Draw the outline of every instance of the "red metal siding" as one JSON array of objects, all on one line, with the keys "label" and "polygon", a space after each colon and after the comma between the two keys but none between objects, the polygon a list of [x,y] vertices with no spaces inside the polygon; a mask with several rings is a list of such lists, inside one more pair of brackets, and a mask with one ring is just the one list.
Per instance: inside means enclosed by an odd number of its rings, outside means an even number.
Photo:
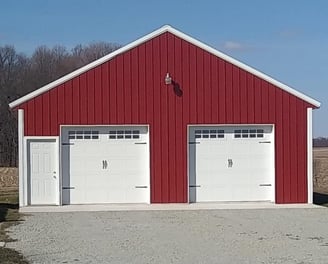
[{"label": "red metal siding", "polygon": [[[187,124],[275,124],[275,162],[276,184],[276,203],[307,202],[307,186],[306,161],[307,145],[306,108],[311,106],[303,101],[243,70],[169,33],[165,33],[131,50],[119,55],[111,60],[21,105],[20,108],[25,109],[25,136],[58,136],[60,124],[82,124],[86,125],[115,124],[150,124],[151,199],[152,203],[187,202]],[[164,85],[164,77],[168,71],[172,77],[176,85]],[[178,94],[179,87],[183,94]]]}]

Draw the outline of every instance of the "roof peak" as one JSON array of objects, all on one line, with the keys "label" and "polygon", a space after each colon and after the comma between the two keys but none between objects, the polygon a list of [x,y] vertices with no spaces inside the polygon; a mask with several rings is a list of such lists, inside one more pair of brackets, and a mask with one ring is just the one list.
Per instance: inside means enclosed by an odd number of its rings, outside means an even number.
[{"label": "roof peak", "polygon": [[103,57],[96,60],[54,81],[14,101],[9,104],[10,108],[14,108],[27,101],[50,90],[67,81],[105,62],[110,60],[118,55],[127,51],[133,48],[166,32],[169,32],[194,45],[226,61],[256,76],[297,97],[311,104],[316,107],[320,107],[320,103],[314,99],[284,84],[261,72],[233,58],[186,34],[176,29],[170,25],[166,24],[154,31],[122,47]]}]

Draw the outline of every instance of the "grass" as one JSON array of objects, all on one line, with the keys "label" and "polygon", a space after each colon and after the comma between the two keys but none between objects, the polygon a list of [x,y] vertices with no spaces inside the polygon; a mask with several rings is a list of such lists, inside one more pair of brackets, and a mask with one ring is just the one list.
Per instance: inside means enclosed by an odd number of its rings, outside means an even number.
[{"label": "grass", "polygon": [[[7,230],[10,226],[20,223],[22,215],[18,211],[19,206],[18,205],[18,192],[15,188],[1,191],[0,196],[0,242],[4,242],[6,243],[14,241],[8,234]],[[5,247],[0,247],[0,263],[9,264],[17,263],[20,264],[28,264],[27,260],[18,252],[12,249]]]}]

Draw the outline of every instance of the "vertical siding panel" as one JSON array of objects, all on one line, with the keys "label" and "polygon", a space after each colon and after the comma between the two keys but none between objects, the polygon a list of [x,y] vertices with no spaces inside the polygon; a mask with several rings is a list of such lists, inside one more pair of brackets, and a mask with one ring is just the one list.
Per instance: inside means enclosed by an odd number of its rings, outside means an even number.
[{"label": "vertical siding panel", "polygon": [[29,120],[28,119],[30,114],[29,111],[29,101],[26,102],[21,105],[20,105],[18,109],[24,109],[24,136],[28,136],[29,135],[28,128],[29,127],[28,122]]},{"label": "vertical siding panel", "polygon": [[145,45],[145,60],[146,64],[145,71],[145,75],[146,97],[146,106],[147,104],[146,119],[150,126],[150,133],[151,151],[150,155],[151,157],[150,161],[151,165],[151,201],[156,202],[160,202],[160,196],[158,196],[159,190],[158,191],[157,178],[161,176],[157,174],[156,168],[154,165],[155,159],[154,154],[156,150],[154,144],[155,134],[153,119],[154,108],[153,107],[154,94],[153,79],[154,74],[153,71],[153,51],[152,42],[146,42]]},{"label": "vertical siding panel", "polygon": [[298,179],[297,158],[298,155],[297,150],[297,145],[296,147],[297,142],[298,132],[296,128],[297,124],[296,102],[296,97],[292,96],[288,96],[290,97],[290,166],[291,188],[291,202],[295,203],[296,201],[297,203],[297,193]]},{"label": "vertical siding panel", "polygon": [[254,95],[255,99],[254,104],[255,108],[254,109],[255,113],[254,118],[255,123],[259,124],[262,123],[262,96],[261,81],[258,77],[254,77]]},{"label": "vertical siding panel", "polygon": [[72,80],[72,90],[73,94],[72,103],[73,110],[72,117],[72,124],[80,124],[80,100],[81,102],[80,93],[80,87],[79,78],[77,77]]},{"label": "vertical siding panel", "polygon": [[241,70],[240,71],[240,104],[241,112],[240,121],[242,124],[246,124],[248,121],[248,110],[247,91],[247,76],[245,71]]},{"label": "vertical siding panel", "polygon": [[109,114],[110,110],[109,108],[110,103],[109,82],[109,63],[106,63],[101,66],[101,76],[102,96],[102,120],[103,124],[109,124],[110,122],[110,118]]},{"label": "vertical siding panel", "polygon": [[307,115],[306,105],[298,98],[297,107],[297,134],[296,132],[297,138],[297,151],[296,149],[297,156],[298,178],[298,184],[297,188],[298,196],[298,202],[303,202],[303,203],[307,202],[307,121],[305,118]]},{"label": "vertical siding panel", "polygon": [[161,160],[162,159],[161,152],[161,133],[162,135],[161,126],[161,99],[160,94],[160,90],[168,87],[162,87],[160,75],[161,75],[160,68],[161,61],[160,60],[160,47],[159,38],[155,38],[153,41],[153,82],[152,86],[154,90],[154,108],[153,113],[154,117],[153,124],[153,133],[154,135],[152,143],[153,145],[153,154],[154,158],[153,165],[156,177],[156,196],[161,202],[163,198],[162,195],[162,174],[161,167],[162,169]]},{"label": "vertical siding panel", "polygon": [[211,83],[210,83],[212,94],[211,93],[212,117],[212,123],[219,123],[219,98],[219,86],[218,82],[219,78],[218,61],[216,57],[215,56],[211,56],[210,58],[211,62]]},{"label": "vertical siding panel", "polygon": [[290,96],[285,92],[283,92],[283,134],[281,135],[283,138],[284,163],[284,169],[283,167],[284,177],[284,202],[286,203],[290,203],[291,201],[291,176],[290,178],[291,173],[290,162],[291,162],[290,143],[290,107],[289,108],[290,100]]},{"label": "vertical siding panel", "polygon": [[87,74],[87,85],[88,103],[87,115],[88,119],[88,124],[95,124],[95,80],[94,71],[88,71]]},{"label": "vertical siding panel", "polygon": [[114,60],[109,63],[109,73],[110,77],[109,82],[110,91],[109,92],[109,103],[108,108],[109,106],[109,112],[110,122],[113,124],[117,124],[117,100],[118,96],[117,95],[117,70],[116,65],[117,67],[116,60]]},{"label": "vertical siding panel", "polygon": [[147,107],[146,98],[147,97],[146,90],[145,78],[146,74],[146,57],[145,44],[142,45],[138,47],[139,68],[139,109],[139,119],[140,123],[144,123],[144,124],[148,123],[146,115],[147,111]]},{"label": "vertical siding panel", "polygon": [[139,94],[139,87],[138,68],[139,70],[138,63],[138,52],[136,48],[132,50],[131,51],[131,107],[132,111],[131,122],[133,124],[138,124],[139,122],[139,99],[140,101]]},{"label": "vertical siding panel", "polygon": [[42,104],[42,97],[40,96],[34,98],[35,114],[35,124],[34,122],[35,128],[35,134],[38,136],[42,136],[43,119]]},{"label": "vertical siding panel", "polygon": [[276,115],[275,125],[276,123],[275,130],[275,177],[276,199],[276,203],[283,203],[284,201],[284,167],[284,157],[283,144],[284,146],[283,139],[283,109],[282,90],[278,89],[275,90],[276,98],[276,105],[275,107]]},{"label": "vertical siding panel", "polygon": [[190,105],[190,70],[189,43],[183,40],[182,45],[182,53],[183,63],[182,67],[183,71],[182,72],[183,106],[183,135],[182,142],[184,142],[183,147],[183,174],[182,172],[183,178],[183,194],[184,202],[188,202],[187,199],[189,186],[188,185],[188,167],[187,156],[188,146],[187,142],[188,142],[187,136],[188,130],[188,126],[190,118],[190,111],[189,113]]},{"label": "vertical siding panel", "polygon": [[85,73],[81,75],[79,79],[80,87],[80,118],[81,124],[88,124],[88,101],[87,82],[87,74]]},{"label": "vertical siding panel", "polygon": [[131,107],[132,103],[131,96],[131,55],[130,50],[123,55],[123,66],[124,64],[123,73],[123,87],[124,93],[123,97],[124,101],[124,123],[127,124],[131,124]]},{"label": "vertical siding panel", "polygon": [[[176,157],[175,153],[176,149],[175,143],[176,137],[176,101],[174,91],[171,85],[168,88],[168,96],[169,118],[169,122],[168,126],[169,130],[169,140],[168,144],[169,162],[169,202],[173,202],[176,198],[176,193],[177,189],[176,182]],[[174,64],[175,60],[174,37],[172,34],[168,34],[168,72],[172,72],[172,78],[175,79],[175,69]]]},{"label": "vertical siding panel", "polygon": [[273,85],[269,84],[268,89],[268,103],[269,109],[268,123],[273,124],[275,123],[275,110],[276,104],[275,100],[276,100],[275,96],[275,92],[276,88]]},{"label": "vertical siding panel", "polygon": [[[175,153],[176,157],[180,157],[180,162],[176,162],[176,169],[175,173],[176,177],[176,186],[177,186],[175,198],[175,202],[184,202],[183,191],[185,187],[183,184],[184,183],[183,166],[183,158],[185,142],[183,142],[183,133],[185,132],[183,129],[183,91],[181,96],[178,92],[174,94],[176,102],[176,130],[175,135],[176,149]],[[175,68],[175,72],[176,78],[182,92],[184,89],[181,82],[182,80],[182,52],[181,48],[182,46],[181,39],[175,36],[175,64],[174,62]]]},{"label": "vertical siding panel", "polygon": [[59,130],[58,123],[58,108],[57,97],[58,87],[57,89],[53,89],[49,91],[50,97],[50,110],[51,108],[50,115],[50,128],[51,132],[50,132],[52,136],[58,136],[59,134],[58,128]]},{"label": "vertical siding panel", "polygon": [[64,84],[64,95],[65,93],[63,100],[64,98],[65,108],[65,123],[68,124],[72,124],[72,119],[73,111],[72,107],[73,105],[72,88],[72,80],[68,81]]},{"label": "vertical siding panel", "polygon": [[196,89],[197,93],[197,123],[202,124],[204,124],[204,75],[204,65],[203,60],[204,62],[203,54],[204,56],[204,51],[200,49],[196,49],[196,60],[197,58],[196,65],[196,69],[197,79],[196,81],[197,85]]},{"label": "vertical siding panel", "polygon": [[247,122],[251,124],[254,124],[255,122],[255,104],[254,83],[254,78],[252,74],[247,74],[247,114]]},{"label": "vertical siding panel", "polygon": [[[303,112],[302,124],[303,130],[303,135],[302,140],[303,144],[302,145],[303,152],[302,158],[304,161],[303,165],[302,167],[304,171],[302,175],[304,175],[302,178],[303,185],[304,185],[302,193],[304,195],[303,202],[307,202],[308,200],[308,189],[307,170],[307,166],[308,168],[307,161],[307,150],[308,152],[307,145],[307,117],[306,119],[307,113],[307,105],[306,107],[304,101],[303,103],[303,107],[304,105]],[[313,194],[314,193],[310,194],[313,195]]]},{"label": "vertical siding panel", "polygon": [[211,57],[209,53],[208,52],[204,52],[203,61],[204,68],[202,73],[204,74],[202,93],[204,93],[204,123],[208,124],[213,123],[212,118],[212,111],[213,107],[211,99],[213,95],[212,96],[211,77]]},{"label": "vertical siding panel", "polygon": [[34,136],[36,135],[35,122],[35,99],[31,99],[28,103],[28,128],[27,135],[30,136]]},{"label": "vertical siding panel", "polygon": [[262,108],[262,123],[268,123],[269,110],[269,106],[268,89],[268,84],[267,82],[262,80],[261,82],[262,82],[261,88],[262,92],[262,104],[261,102]]},{"label": "vertical siding panel", "polygon": [[[168,134],[168,93],[169,89],[165,85],[160,89],[161,103],[161,132],[160,136],[161,140],[161,151],[162,151],[161,155],[162,159],[161,163],[162,165],[161,169],[162,181],[162,202],[167,203],[169,202],[169,179],[168,170],[169,164],[168,143],[169,145]],[[160,63],[161,68],[160,72],[163,79],[168,71],[168,65],[167,61],[168,55],[167,34],[161,35],[160,47],[161,65]],[[161,80],[164,82],[164,79]]]},{"label": "vertical siding panel", "polygon": [[239,68],[238,68],[235,66],[232,67],[233,71],[232,73],[233,75],[233,101],[232,99],[233,105],[233,123],[238,124],[240,123],[241,117],[241,113],[240,108],[241,106],[240,101],[240,87],[239,72]]},{"label": "vertical siding panel", "polygon": [[63,84],[58,87],[58,98],[57,102],[58,106],[58,127],[63,124],[66,124],[65,115],[66,108],[65,105],[65,88],[64,84]]},{"label": "vertical siding panel", "polygon": [[190,118],[190,124],[196,124],[197,122],[197,76],[196,63],[197,65],[196,56],[196,48],[194,45],[190,45],[189,48],[189,59],[190,64],[189,68],[190,84],[190,102],[189,106]]},{"label": "vertical siding panel", "polygon": [[46,92],[42,97],[42,109],[43,115],[42,113],[43,119],[42,135],[47,136],[51,135],[50,134],[50,97],[49,92]]},{"label": "vertical siding panel", "polygon": [[233,84],[232,77],[233,79],[232,70],[233,72],[231,63],[226,63],[225,67],[226,81],[226,102],[227,102],[225,106],[226,106],[226,123],[231,124],[233,123],[233,90]]},{"label": "vertical siding panel", "polygon": [[219,96],[218,100],[219,108],[219,123],[223,124],[226,123],[226,111],[227,113],[226,104],[227,100],[226,87],[226,74],[225,63],[223,60],[219,59],[219,85],[218,90],[219,88]]},{"label": "vertical siding panel", "polygon": [[103,120],[103,114],[102,99],[103,95],[102,90],[103,90],[102,83],[102,77],[101,66],[99,66],[94,69],[94,90],[95,96],[94,101],[95,99],[94,123],[97,124],[102,124]]},{"label": "vertical siding panel", "polygon": [[116,83],[117,91],[117,109],[116,107],[117,113],[117,120],[118,124],[124,124],[125,117],[125,113],[124,90],[124,74],[123,76],[124,70],[124,60],[123,55],[119,55],[117,58],[116,71]]}]

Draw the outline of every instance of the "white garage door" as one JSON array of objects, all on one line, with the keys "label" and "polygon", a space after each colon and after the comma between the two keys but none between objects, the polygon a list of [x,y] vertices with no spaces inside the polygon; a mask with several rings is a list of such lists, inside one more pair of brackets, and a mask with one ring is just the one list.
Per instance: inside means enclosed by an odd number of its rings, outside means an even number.
[{"label": "white garage door", "polygon": [[62,195],[63,204],[114,203],[150,203],[149,168],[149,144],[148,127],[144,126],[113,126],[109,127],[62,127],[62,151],[63,177],[62,186],[63,190]]},{"label": "white garage door", "polygon": [[233,201],[274,201],[274,138],[272,126],[214,126],[196,127],[189,128],[189,202]]}]

